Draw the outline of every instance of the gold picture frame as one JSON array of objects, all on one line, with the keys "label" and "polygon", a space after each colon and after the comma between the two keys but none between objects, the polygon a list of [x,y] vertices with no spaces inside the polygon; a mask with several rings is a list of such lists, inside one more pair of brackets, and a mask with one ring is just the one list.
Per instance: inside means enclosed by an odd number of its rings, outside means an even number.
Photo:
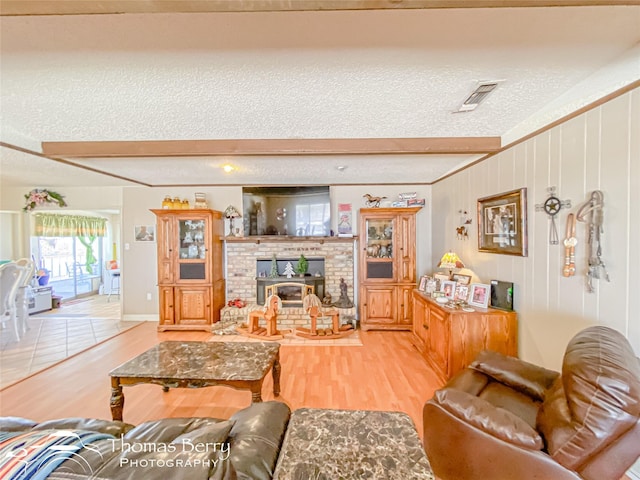
[{"label": "gold picture frame", "polygon": [[478,199],[477,204],[478,226],[478,250],[483,252],[523,256],[528,256],[527,221],[527,188],[521,188],[496,195]]}]

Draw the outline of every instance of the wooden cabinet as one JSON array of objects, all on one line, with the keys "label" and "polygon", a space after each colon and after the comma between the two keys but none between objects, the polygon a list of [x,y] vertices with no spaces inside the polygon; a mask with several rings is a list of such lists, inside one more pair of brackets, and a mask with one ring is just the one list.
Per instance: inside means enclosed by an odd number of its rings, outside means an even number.
[{"label": "wooden cabinet", "polygon": [[414,343],[440,379],[444,382],[471,363],[479,352],[486,349],[517,357],[517,313],[488,308],[484,309],[474,307],[474,312],[465,312],[460,309],[449,309],[417,290],[413,290],[413,335]]},{"label": "wooden cabinet", "polygon": [[224,307],[223,246],[223,218],[221,212],[201,209],[193,210],[152,210],[157,219],[157,257],[159,300],[159,321],[158,330],[210,330],[211,325],[220,319],[220,310]]},{"label": "wooden cabinet", "polygon": [[359,232],[362,243],[360,247],[359,262],[360,322],[363,330],[376,329],[410,330],[412,323],[412,292],[416,285],[416,214],[421,207],[411,208],[369,208],[360,210],[360,228]]}]

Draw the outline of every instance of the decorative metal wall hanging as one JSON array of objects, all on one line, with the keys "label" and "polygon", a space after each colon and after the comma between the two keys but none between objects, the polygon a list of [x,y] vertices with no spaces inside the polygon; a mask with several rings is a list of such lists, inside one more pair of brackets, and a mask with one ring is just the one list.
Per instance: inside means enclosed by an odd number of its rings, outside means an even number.
[{"label": "decorative metal wall hanging", "polygon": [[602,259],[602,253],[601,236],[603,233],[604,213],[603,209],[604,205],[604,196],[601,191],[597,190],[592,192],[589,199],[579,209],[577,213],[577,221],[586,223],[588,227],[588,237],[589,253],[587,279],[587,290],[594,293],[595,289],[593,280],[603,278],[609,282],[610,280],[604,261]]},{"label": "decorative metal wall hanging", "polygon": [[459,210],[458,212],[460,215],[460,226],[456,228],[457,239],[467,240],[469,238],[468,234],[468,230],[466,225],[470,225],[472,223],[472,219],[468,216],[468,212],[465,210]]},{"label": "decorative metal wall hanging", "polygon": [[565,263],[563,269],[563,276],[570,277],[574,275],[576,270],[575,267],[575,246],[577,245],[576,230],[576,222],[574,213],[570,213],[567,217],[566,231],[564,243],[565,251]]},{"label": "decorative metal wall hanging", "polygon": [[544,203],[535,205],[536,211],[544,211],[549,217],[551,221],[551,225],[549,243],[556,246],[559,242],[555,216],[559,213],[562,208],[571,208],[571,200],[561,200],[555,195],[556,187],[552,186],[547,189],[549,196]]}]

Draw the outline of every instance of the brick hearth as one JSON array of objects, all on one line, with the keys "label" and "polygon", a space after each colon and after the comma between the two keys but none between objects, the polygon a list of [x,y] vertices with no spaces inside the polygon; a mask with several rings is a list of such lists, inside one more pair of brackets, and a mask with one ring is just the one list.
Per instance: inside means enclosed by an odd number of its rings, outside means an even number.
[{"label": "brick hearth", "polygon": [[[233,307],[224,307],[221,312],[222,320],[246,316],[251,309],[258,308],[256,294],[256,259],[271,259],[274,254],[279,258],[298,258],[302,253],[307,257],[323,257],[325,261],[325,291],[331,295],[334,302],[340,298],[340,279],[343,278],[348,287],[348,296],[355,304],[354,291],[355,278],[354,265],[355,250],[357,240],[353,238],[273,237],[264,236],[247,238],[227,238],[225,243],[227,264],[226,269],[226,304],[229,300],[239,298],[247,302],[247,307],[240,309]],[[301,308],[284,308],[278,317],[279,328],[291,328],[295,326],[308,326],[309,318]],[[355,317],[357,307],[341,310],[341,324]],[[326,322],[330,326],[330,318],[322,318],[317,323]],[[283,281],[286,281],[286,276],[282,276]]]}]

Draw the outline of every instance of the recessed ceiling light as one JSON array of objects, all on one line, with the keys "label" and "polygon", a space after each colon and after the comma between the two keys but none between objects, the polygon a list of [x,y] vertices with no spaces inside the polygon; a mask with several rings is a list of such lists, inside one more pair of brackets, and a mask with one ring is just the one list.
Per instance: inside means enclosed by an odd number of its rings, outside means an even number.
[{"label": "recessed ceiling light", "polygon": [[343,171],[347,169],[347,166],[343,165],[338,165],[340,166],[336,166],[336,169],[341,172],[345,172]]},{"label": "recessed ceiling light", "polygon": [[230,173],[235,170],[235,167],[229,164],[224,164],[222,168],[226,173]]}]

